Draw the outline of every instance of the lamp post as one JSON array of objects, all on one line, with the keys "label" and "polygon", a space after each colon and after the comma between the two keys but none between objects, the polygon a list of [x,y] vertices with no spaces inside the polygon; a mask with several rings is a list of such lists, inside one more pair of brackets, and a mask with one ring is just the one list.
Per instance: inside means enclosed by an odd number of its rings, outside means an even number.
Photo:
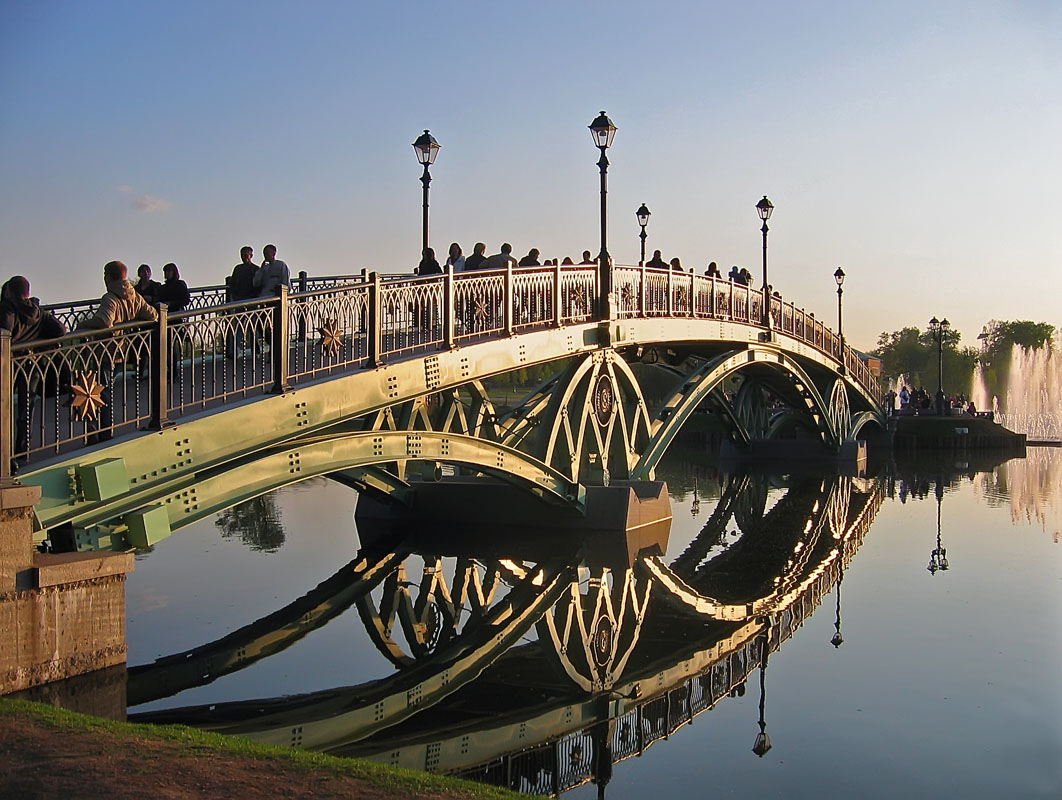
[{"label": "lamp post", "polygon": [[938,571],[945,571],[949,569],[946,550],[942,545],[941,534],[941,510],[943,494],[942,476],[938,475],[936,483],[935,493],[937,504],[937,529],[936,546],[931,552],[931,557],[927,569],[933,576]]},{"label": "lamp post", "polygon": [[939,322],[935,316],[929,322],[930,329],[936,341],[938,350],[938,389],[936,395],[936,409],[939,416],[944,416],[944,394],[942,386],[942,364],[943,342],[945,336],[951,325],[946,318]]},{"label": "lamp post", "polygon": [[422,238],[422,252],[428,248],[428,214],[429,204],[428,200],[430,179],[429,166],[433,163],[441,146],[426,128],[422,134],[411,144],[414,148],[418,162],[423,165],[423,173],[420,179],[423,185],[423,215]]},{"label": "lamp post", "polygon": [[646,229],[651,213],[644,202],[636,212],[636,217],[641,228],[640,235],[641,245],[639,266],[643,266],[645,262],[646,244],[646,237],[647,239]]},{"label": "lamp post", "polygon": [[767,221],[770,217],[774,207],[765,194],[756,206],[759,216],[763,223],[761,228],[763,245],[763,315],[762,324],[769,329],[772,322],[770,312],[770,292],[768,282],[768,273],[767,242],[768,229]]},{"label": "lamp post", "polygon": [[845,274],[842,268],[838,267],[834,274],[834,277],[837,285],[838,305],[838,331],[840,342],[840,374],[845,376],[846,372],[845,339],[843,329],[842,305],[843,283],[845,278]]},{"label": "lamp post", "polygon": [[611,272],[610,258],[607,249],[607,170],[609,163],[605,152],[611,144],[617,129],[603,110],[598,117],[588,126],[595,145],[601,150],[598,165],[600,172],[600,185],[601,207],[600,211],[601,245],[598,262],[600,299],[599,318],[606,319],[610,317]]}]

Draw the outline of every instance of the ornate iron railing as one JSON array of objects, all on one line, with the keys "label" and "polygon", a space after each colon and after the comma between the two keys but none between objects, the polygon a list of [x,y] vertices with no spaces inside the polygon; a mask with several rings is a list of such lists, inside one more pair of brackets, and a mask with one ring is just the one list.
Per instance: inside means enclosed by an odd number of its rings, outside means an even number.
[{"label": "ornate iron railing", "polygon": [[[265,391],[282,392],[293,384],[378,364],[391,358],[544,328],[593,321],[602,313],[597,266],[554,266],[451,273],[434,276],[385,276],[378,273],[312,278],[300,272],[293,293],[282,287],[279,296],[226,304],[226,286],[193,288],[189,309],[161,315],[158,322],[121,325],[103,332],[73,332],[59,339],[12,346],[6,331],[0,337],[3,359],[0,398],[0,477],[8,476],[12,460],[63,452],[124,431],[165,427],[171,419]],[[611,274],[616,317],[681,317],[762,324],[763,292],[733,282],[676,271],[617,266]],[[861,358],[812,315],[777,296],[771,298],[771,327],[838,360],[853,379],[880,402],[880,387]],[[45,306],[71,329],[94,313],[98,300]]]}]

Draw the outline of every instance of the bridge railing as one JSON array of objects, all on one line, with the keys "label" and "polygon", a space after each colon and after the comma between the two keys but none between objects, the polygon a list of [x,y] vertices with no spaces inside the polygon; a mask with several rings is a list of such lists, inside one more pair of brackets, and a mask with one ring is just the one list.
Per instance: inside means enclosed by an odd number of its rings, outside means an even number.
[{"label": "bridge railing", "polygon": [[[616,266],[613,270],[613,283],[618,317],[690,316],[694,318],[762,324],[763,292],[727,279],[696,275],[676,270],[639,267]],[[794,337],[825,353],[844,365],[846,372],[853,378],[880,404],[883,400],[878,383],[867,365],[852,348],[842,344],[839,336],[811,314],[776,295],[770,298],[771,325],[774,329]]]},{"label": "bridge railing", "polygon": [[[101,332],[76,332],[52,341],[13,345],[5,331],[0,400],[0,478],[9,475],[10,460],[58,453],[138,428],[159,429],[175,418],[268,391],[282,392],[293,384],[380,363],[391,358],[532,330],[591,321],[599,305],[599,277],[596,265],[515,268],[425,276],[362,274],[312,278],[300,272],[293,293],[235,303],[223,303],[228,294],[224,285],[193,289],[191,307],[178,313],[163,313],[155,324],[126,324]],[[675,316],[761,324],[763,292],[730,281],[676,271],[618,266],[612,272],[618,318]],[[779,297],[772,297],[771,316],[773,327],[843,362],[847,372],[880,401],[880,390],[865,363],[818,319]],[[94,313],[98,300],[47,306],[71,327]]]}]

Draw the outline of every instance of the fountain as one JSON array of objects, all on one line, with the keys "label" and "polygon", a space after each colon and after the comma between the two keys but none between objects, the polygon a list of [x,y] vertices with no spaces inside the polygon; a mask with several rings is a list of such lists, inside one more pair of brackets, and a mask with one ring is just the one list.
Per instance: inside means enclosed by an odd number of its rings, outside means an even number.
[{"label": "fountain", "polygon": [[977,409],[993,409],[996,421],[1011,430],[1027,434],[1029,441],[1062,441],[1062,334],[1056,334],[1054,341],[1041,348],[1025,348],[1014,344],[1004,398],[989,396],[980,364],[975,370],[971,395]]}]

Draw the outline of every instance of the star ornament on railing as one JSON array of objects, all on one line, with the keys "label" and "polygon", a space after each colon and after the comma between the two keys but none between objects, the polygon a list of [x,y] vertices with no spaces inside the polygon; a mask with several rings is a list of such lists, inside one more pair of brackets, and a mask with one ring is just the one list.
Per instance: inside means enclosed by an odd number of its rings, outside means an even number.
[{"label": "star ornament on railing", "polygon": [[489,315],[489,311],[486,299],[481,296],[475,298],[473,316],[478,327],[485,327],[487,323]]},{"label": "star ornament on railing", "polygon": [[587,300],[585,291],[582,285],[571,289],[569,295],[570,305],[571,303],[572,316],[580,314],[585,314],[587,310]]},{"label": "star ornament on railing", "polygon": [[630,284],[624,284],[621,289],[621,300],[624,308],[629,308],[634,305],[635,297],[634,287]]},{"label": "star ornament on railing", "polygon": [[77,371],[74,375],[71,383],[70,406],[71,415],[75,421],[96,420],[99,412],[106,404],[102,397],[104,386],[98,381],[95,372]]},{"label": "star ornament on railing", "polygon": [[336,319],[328,319],[324,323],[318,330],[321,337],[321,346],[323,354],[330,358],[335,358],[339,355],[342,344],[342,333],[337,323]]}]

